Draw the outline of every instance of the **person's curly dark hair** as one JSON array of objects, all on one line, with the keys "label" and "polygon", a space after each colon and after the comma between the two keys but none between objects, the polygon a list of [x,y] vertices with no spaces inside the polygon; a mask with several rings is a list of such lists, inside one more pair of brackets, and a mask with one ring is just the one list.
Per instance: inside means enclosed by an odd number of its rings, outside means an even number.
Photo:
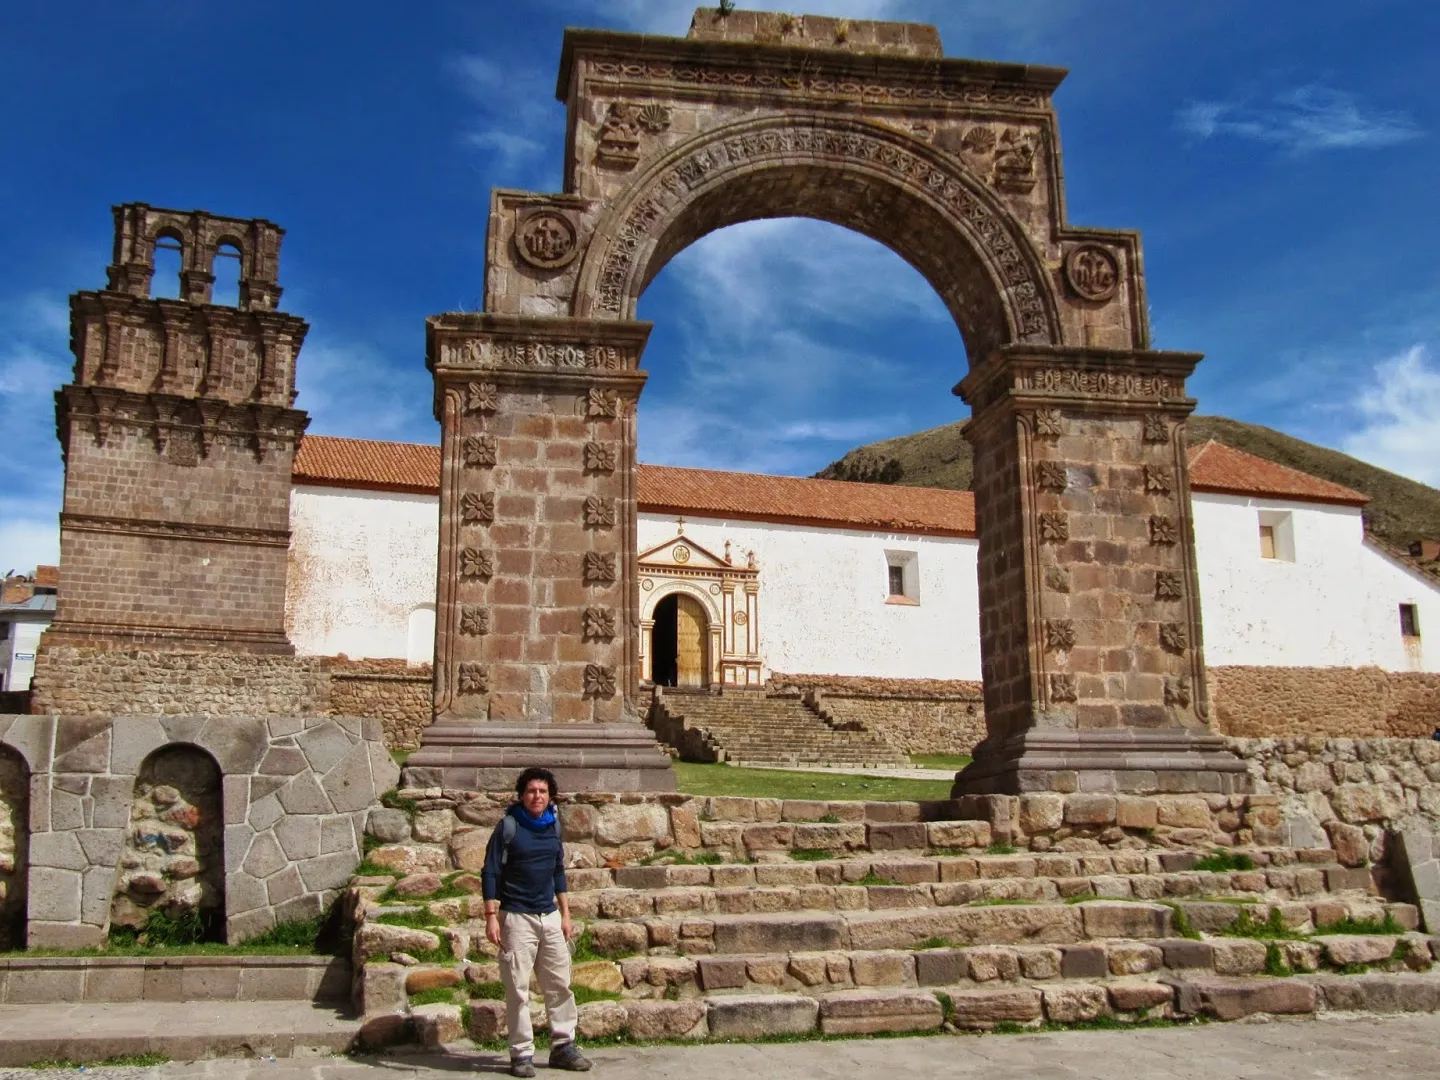
[{"label": "person's curly dark hair", "polygon": [[549,799],[551,803],[555,803],[558,793],[558,785],[554,774],[549,770],[539,767],[530,767],[521,772],[516,782],[516,797],[521,798],[531,781],[538,780],[543,780],[547,785],[549,792]]}]

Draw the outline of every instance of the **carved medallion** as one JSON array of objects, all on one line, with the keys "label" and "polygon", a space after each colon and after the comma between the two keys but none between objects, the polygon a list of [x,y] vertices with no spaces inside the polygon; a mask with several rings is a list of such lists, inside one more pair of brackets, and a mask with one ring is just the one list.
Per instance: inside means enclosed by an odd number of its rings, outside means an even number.
[{"label": "carved medallion", "polygon": [[1044,627],[1045,645],[1046,651],[1068,651],[1074,647],[1076,640],[1076,633],[1073,620],[1067,619],[1045,620]]},{"label": "carved medallion", "polygon": [[1183,581],[1181,573],[1177,571],[1158,571],[1156,575],[1155,595],[1157,599],[1183,599]]},{"label": "carved medallion", "polygon": [[649,592],[653,590],[655,586],[653,581],[647,578],[641,582],[641,586],[642,590]]},{"label": "carved medallion", "polygon": [[1148,443],[1164,443],[1169,440],[1170,430],[1169,424],[1161,414],[1146,414],[1143,423],[1143,440]]},{"label": "carved medallion", "polygon": [[616,522],[616,512],[614,502],[600,497],[592,495],[587,497],[584,504],[583,513],[584,524],[588,527],[597,528],[606,528],[613,527]]},{"label": "carved medallion", "polygon": [[1065,513],[1047,511],[1039,514],[1039,533],[1042,541],[1059,542],[1069,540],[1068,518]]},{"label": "carved medallion", "polygon": [[586,471],[612,473],[616,467],[616,456],[613,448],[604,444],[593,442],[586,442],[584,449],[584,467]]},{"label": "carved medallion", "polygon": [[616,693],[616,681],[613,669],[609,667],[595,664],[586,664],[583,675],[583,692],[585,696],[610,698]]},{"label": "carved medallion", "polygon": [[1057,702],[1077,702],[1078,696],[1075,675],[1070,673],[1054,673],[1049,675],[1049,695],[1051,700]]},{"label": "carved medallion", "polygon": [[498,387],[492,383],[471,382],[467,386],[466,391],[465,410],[470,413],[494,413],[498,408]]},{"label": "carved medallion", "polygon": [[584,610],[582,622],[582,638],[593,640],[611,640],[616,634],[616,623],[614,613],[604,608],[590,607]]},{"label": "carved medallion", "polygon": [[587,583],[613,583],[616,579],[617,574],[616,565],[616,557],[615,553],[586,552],[583,561],[583,580]]},{"label": "carved medallion", "polygon": [[690,560],[692,553],[689,547],[683,544],[676,544],[672,550],[672,557],[674,562],[682,564],[686,563]]},{"label": "carved medallion", "polygon": [[497,464],[497,448],[494,436],[487,434],[465,437],[462,444],[462,454],[465,467],[475,468],[493,466]]},{"label": "carved medallion", "polygon": [[1084,299],[1096,302],[1107,301],[1115,295],[1119,284],[1120,274],[1118,263],[1114,255],[1104,247],[1092,244],[1085,244],[1072,248],[1066,256],[1064,263],[1064,275],[1066,282],[1076,295]]},{"label": "carved medallion", "polygon": [[1152,515],[1149,520],[1149,528],[1151,543],[1159,545],[1177,544],[1179,539],[1178,529],[1174,519],[1167,515]]},{"label": "carved medallion", "polygon": [[619,416],[619,396],[617,391],[611,389],[591,388],[588,392],[585,404],[587,416],[591,418],[613,418]]},{"label": "carved medallion", "polygon": [[1159,636],[1160,644],[1168,651],[1182,655],[1188,648],[1188,633],[1184,624],[1178,623],[1162,623],[1159,629]]},{"label": "carved medallion", "polygon": [[740,626],[746,625],[748,621],[748,616],[746,612],[736,610],[733,615],[733,621],[735,625]]},{"label": "carved medallion", "polygon": [[579,249],[576,229],[568,217],[557,211],[547,209],[530,213],[517,224],[515,235],[515,245],[517,253],[523,261],[537,268],[551,270],[563,268],[575,259]]},{"label": "carved medallion", "polygon": [[460,633],[469,636],[478,636],[488,634],[490,630],[490,612],[485,608],[474,605],[462,605],[459,627]]},{"label": "carved medallion", "polygon": [[709,587],[710,595],[719,596],[721,592],[720,586],[713,582]]},{"label": "carved medallion", "polygon": [[461,511],[462,521],[467,524],[493,524],[495,513],[495,496],[493,492],[478,493],[468,492],[463,495],[461,502]]},{"label": "carved medallion", "polygon": [[1180,676],[1176,677],[1166,677],[1164,683],[1164,703],[1168,706],[1189,707],[1191,703],[1191,691],[1190,680],[1188,676]]},{"label": "carved medallion", "polygon": [[457,670],[457,681],[458,689],[461,694],[483,694],[489,691],[488,671],[483,664],[475,663],[460,663]]},{"label": "carved medallion", "polygon": [[1052,461],[1040,461],[1037,468],[1037,484],[1040,489],[1055,492],[1063,492],[1068,484],[1067,470],[1063,463]]},{"label": "carved medallion", "polygon": [[1036,410],[1033,415],[1034,425],[1034,433],[1038,436],[1059,436],[1064,434],[1064,423],[1062,414],[1059,410],[1051,409]]},{"label": "carved medallion", "polygon": [[494,564],[492,555],[487,551],[476,548],[466,547],[460,552],[460,575],[464,578],[491,578],[494,573]]},{"label": "carved medallion", "polygon": [[1168,495],[1172,493],[1174,486],[1174,479],[1172,471],[1167,467],[1146,465],[1143,467],[1144,485],[1145,493]]}]

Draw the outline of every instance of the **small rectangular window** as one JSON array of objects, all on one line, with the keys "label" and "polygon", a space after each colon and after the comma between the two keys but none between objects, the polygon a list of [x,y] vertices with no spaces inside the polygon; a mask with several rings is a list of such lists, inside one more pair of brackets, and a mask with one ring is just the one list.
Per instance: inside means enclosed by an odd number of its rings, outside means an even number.
[{"label": "small rectangular window", "polygon": [[1418,608],[1415,604],[1401,603],[1399,607],[1399,614],[1402,637],[1409,639],[1418,639],[1420,635]]},{"label": "small rectangular window", "polygon": [[1263,525],[1259,526],[1261,557],[1267,559],[1276,559],[1275,529],[1274,525]]},{"label": "small rectangular window", "polygon": [[890,565],[888,569],[889,581],[889,596],[905,596],[904,567],[897,565]]}]

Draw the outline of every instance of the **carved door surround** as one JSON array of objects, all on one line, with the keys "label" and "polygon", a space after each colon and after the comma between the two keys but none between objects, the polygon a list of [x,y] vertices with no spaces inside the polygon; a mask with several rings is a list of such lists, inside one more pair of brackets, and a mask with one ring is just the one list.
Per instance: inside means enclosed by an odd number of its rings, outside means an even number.
[{"label": "carved door surround", "polygon": [[760,650],[759,569],[753,565],[738,566],[681,534],[641,552],[638,561],[641,590],[640,605],[640,680],[650,682],[653,675],[651,650],[656,608],[664,598],[679,592],[692,598],[704,609],[707,625],[708,684],[760,687],[763,683],[762,659]]},{"label": "carved door surround", "polygon": [[[852,21],[845,41],[816,37],[810,21],[763,13],[699,11],[685,40],[587,30],[566,31],[557,95],[568,107],[564,193],[493,193],[483,315],[433,317],[428,342],[445,450],[435,724],[410,765],[443,765],[427,756],[440,730],[454,735],[450,760],[575,760],[579,784],[667,786],[648,766],[601,773],[605,739],[637,726],[641,602],[634,571],[633,408],[644,379],[637,366],[648,326],[633,321],[639,295],[670,258],[707,232],[758,217],[807,215],[857,230],[891,247],[923,274],[952,311],[972,363],[957,391],[972,406],[988,737],[955,787],[957,793],[1035,790],[1232,790],[1244,773],[1209,731],[1184,448],[1185,380],[1199,356],[1150,351],[1139,238],[1134,232],[1075,228],[1066,221],[1053,96],[1064,70],[943,58],[934,27]],[[461,647],[466,605],[523,595],[542,604],[519,638]],[[534,473],[505,455],[523,449],[564,471],[564,494],[536,494]],[[494,496],[495,564],[472,530],[485,488]],[[466,467],[462,447],[497,427],[497,465]],[[529,725],[520,751],[501,755],[497,724]],[[616,627],[613,638],[586,637],[600,595]],[[473,781],[478,775],[431,769],[417,780]],[[491,626],[523,621],[497,608]]]}]

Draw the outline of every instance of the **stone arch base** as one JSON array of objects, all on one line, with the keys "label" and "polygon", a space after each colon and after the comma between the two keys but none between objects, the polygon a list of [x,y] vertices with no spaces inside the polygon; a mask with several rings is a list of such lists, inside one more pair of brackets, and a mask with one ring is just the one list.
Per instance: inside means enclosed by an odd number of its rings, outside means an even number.
[{"label": "stone arch base", "polygon": [[381,723],[374,718],[306,718],[80,717],[0,716],[0,745],[22,756],[30,771],[30,828],[27,943],[31,947],[97,947],[107,939],[122,854],[131,825],[132,799],[143,763],[157,750],[177,744],[202,750],[220,767],[224,832],[225,937],[233,944],[281,922],[318,915],[341,891],[361,859],[361,841],[370,807],[398,780],[398,770],[384,744]]}]

